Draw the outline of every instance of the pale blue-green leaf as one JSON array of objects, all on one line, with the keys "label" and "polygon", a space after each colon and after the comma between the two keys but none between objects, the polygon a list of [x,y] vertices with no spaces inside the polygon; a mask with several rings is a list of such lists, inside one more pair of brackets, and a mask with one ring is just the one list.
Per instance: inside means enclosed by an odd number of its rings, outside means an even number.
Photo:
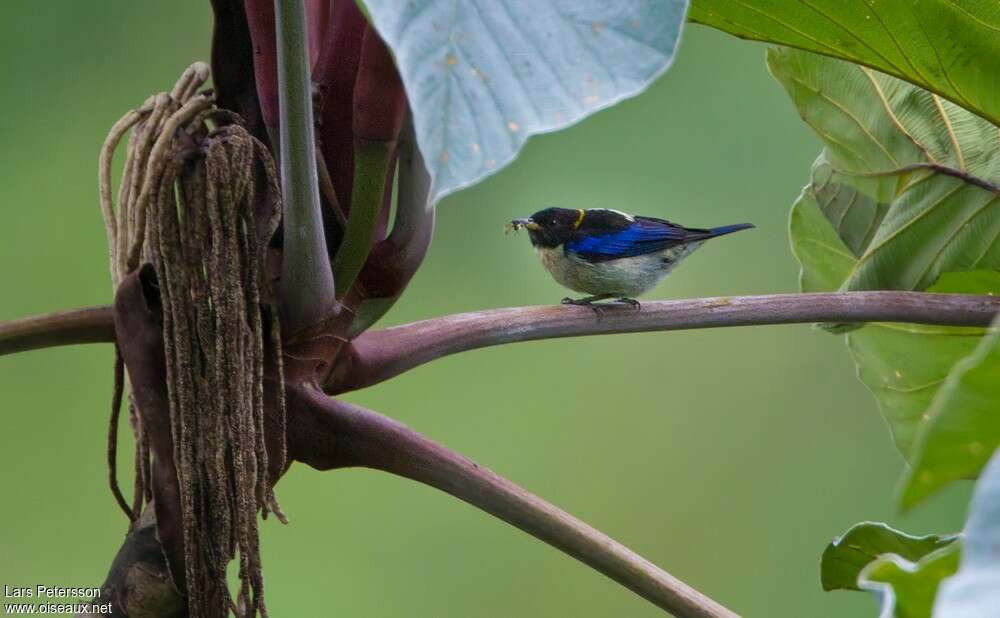
[{"label": "pale blue-green leaf", "polygon": [[365,0],[374,25],[394,53],[413,113],[419,143],[433,178],[432,200],[474,183],[511,162],[530,135],[564,128],[599,110],[642,91],[669,66],[675,52],[688,4],[687,0],[413,0]]},{"label": "pale blue-green leaf", "polygon": [[1000,452],[993,455],[976,486],[964,532],[962,556],[958,573],[942,582],[934,607],[934,616],[940,618],[995,618],[1000,612]]}]

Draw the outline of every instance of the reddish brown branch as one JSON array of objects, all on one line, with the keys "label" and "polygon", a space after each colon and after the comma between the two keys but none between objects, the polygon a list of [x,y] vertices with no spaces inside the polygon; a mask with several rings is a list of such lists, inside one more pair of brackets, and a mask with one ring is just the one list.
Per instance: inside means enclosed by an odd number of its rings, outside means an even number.
[{"label": "reddish brown branch", "polygon": [[501,309],[452,315],[363,334],[352,342],[349,358],[326,386],[329,393],[340,393],[373,385],[440,357],[478,348],[523,341],[575,336],[736,326],[823,322],[850,323],[877,322],[902,322],[947,325],[987,326],[1000,310],[1000,298],[989,296],[886,291],[812,294],[786,294],[644,302],[638,311],[626,306],[608,307],[602,319],[587,307],[547,306]]},{"label": "reddish brown branch", "polygon": [[101,306],[61,311],[0,323],[0,355],[49,347],[87,343],[103,343],[114,342],[115,336],[111,306]]},{"label": "reddish brown branch", "polygon": [[606,575],[658,606],[681,618],[696,617],[736,618],[735,614],[602,533],[509,481],[415,432],[394,420],[356,406],[329,398],[311,389],[295,387],[288,389],[289,409],[296,411],[297,425],[289,435],[289,452],[297,459],[319,469],[359,466],[382,470],[435,487],[495,516],[555,547]]}]

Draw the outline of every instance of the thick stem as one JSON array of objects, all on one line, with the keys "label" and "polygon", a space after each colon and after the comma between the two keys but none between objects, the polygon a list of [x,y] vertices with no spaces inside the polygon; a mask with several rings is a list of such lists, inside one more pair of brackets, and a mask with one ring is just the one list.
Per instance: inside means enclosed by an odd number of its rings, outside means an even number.
[{"label": "thick stem", "polygon": [[328,257],[318,190],[311,88],[303,0],[275,0],[275,16],[278,46],[278,76],[279,86],[281,174],[284,209],[282,278],[280,283],[284,328],[291,334],[315,325],[332,315],[336,307],[334,280]]},{"label": "thick stem", "polygon": [[320,469],[361,466],[385,471],[435,487],[495,516],[555,547],[613,579],[658,606],[681,618],[733,618],[737,615],[602,533],[509,481],[415,432],[398,422],[362,408],[326,397],[311,389],[296,387],[288,391],[290,408],[297,409],[300,423],[296,432],[289,436],[289,450],[297,459]]},{"label": "thick stem", "polygon": [[902,322],[946,325],[987,326],[1000,310],[1000,298],[989,296],[886,291],[812,294],[786,294],[644,302],[639,310],[626,306],[608,306],[601,315],[586,307],[568,306],[545,306],[501,309],[452,315],[362,334],[351,343],[351,356],[325,387],[328,392],[338,393],[370,386],[441,357],[469,350],[515,342],[575,336],[737,326],[824,322],[849,323],[878,322]]},{"label": "thick stem", "polygon": [[87,343],[102,343],[113,342],[115,338],[112,309],[108,306],[101,306],[61,311],[0,323],[0,355],[42,348]]}]

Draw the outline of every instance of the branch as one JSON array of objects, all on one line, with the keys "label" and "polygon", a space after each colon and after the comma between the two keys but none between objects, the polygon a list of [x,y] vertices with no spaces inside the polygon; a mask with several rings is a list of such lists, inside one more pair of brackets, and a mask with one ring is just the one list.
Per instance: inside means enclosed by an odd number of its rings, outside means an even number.
[{"label": "branch", "polygon": [[638,311],[625,306],[607,306],[602,318],[586,307],[562,306],[543,306],[500,309],[451,315],[362,334],[351,343],[351,358],[324,388],[332,394],[368,387],[441,357],[469,350],[515,342],[575,336],[738,326],[825,322],[848,323],[879,322],[900,322],[963,326],[987,326],[1000,310],[1000,298],[989,296],[887,291],[809,294],[786,294],[644,302]]},{"label": "branch", "polygon": [[426,438],[394,420],[353,405],[329,398],[309,388],[290,387],[288,394],[289,409],[297,410],[298,425],[289,434],[289,453],[299,460],[319,469],[359,466],[382,470],[435,487],[493,515],[553,546],[608,576],[651,602],[681,618],[737,618],[736,614],[682,582],[597,530],[494,473]]},{"label": "branch", "polygon": [[[827,322],[843,323],[894,322],[986,327],[1000,310],[1000,297],[912,292],[850,292],[846,293],[794,294],[709,298],[645,302],[637,313],[627,307],[608,307],[602,319],[597,320],[593,312],[583,307],[543,306],[500,309],[451,315],[376,331],[368,331],[352,342],[350,361],[327,388],[333,394],[371,386],[438,358],[469,350],[514,342],[577,336],[740,326]],[[0,355],[48,347],[89,343],[112,343],[115,339],[110,306],[102,306],[57,312],[0,323]]]},{"label": "branch", "polygon": [[311,86],[307,48],[303,0],[275,0],[278,65],[281,182],[284,207],[283,230],[284,245],[280,286],[284,320],[283,329],[292,334],[317,324],[331,316],[335,312],[334,279],[329,262],[318,190]]},{"label": "branch", "polygon": [[101,306],[61,311],[0,323],[0,356],[18,352],[49,347],[87,343],[108,343],[116,341],[111,306]]}]

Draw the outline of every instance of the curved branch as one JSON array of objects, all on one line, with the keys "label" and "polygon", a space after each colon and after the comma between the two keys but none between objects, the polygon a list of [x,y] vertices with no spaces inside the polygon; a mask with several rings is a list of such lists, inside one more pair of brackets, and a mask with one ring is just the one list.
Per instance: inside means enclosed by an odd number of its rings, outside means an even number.
[{"label": "curved branch", "polygon": [[54,312],[0,323],[0,355],[49,347],[87,343],[109,343],[115,341],[115,333],[111,306],[100,306]]},{"label": "curved branch", "polygon": [[[575,336],[739,326],[824,322],[848,323],[893,322],[986,327],[1000,310],[1000,297],[912,292],[852,292],[813,294],[786,294],[645,302],[637,313],[626,307],[608,307],[601,320],[587,308],[559,306],[508,308],[451,315],[365,333],[352,342],[350,360],[327,387],[329,392],[338,393],[374,385],[437,358],[474,349],[515,342]],[[89,343],[111,343],[116,339],[110,305],[55,312],[0,323],[0,355],[48,347]]]},{"label": "curved branch", "polygon": [[435,487],[495,516],[555,547],[613,579],[658,606],[681,618],[738,618],[737,615],[597,530],[487,469],[433,442],[398,422],[363,408],[325,397],[322,393],[303,387],[292,387],[287,391],[289,408],[297,410],[298,424],[289,434],[289,453],[299,460],[319,469],[361,466],[385,471]]},{"label": "curved branch", "polygon": [[902,322],[946,325],[987,326],[1000,310],[1000,298],[988,296],[885,291],[724,297],[645,302],[638,311],[626,306],[607,306],[602,316],[585,307],[569,306],[543,306],[500,309],[451,315],[362,334],[352,342],[349,359],[324,388],[332,394],[368,387],[441,357],[469,350],[515,342],[575,336],[737,326],[824,322],[849,323],[878,322]]}]

